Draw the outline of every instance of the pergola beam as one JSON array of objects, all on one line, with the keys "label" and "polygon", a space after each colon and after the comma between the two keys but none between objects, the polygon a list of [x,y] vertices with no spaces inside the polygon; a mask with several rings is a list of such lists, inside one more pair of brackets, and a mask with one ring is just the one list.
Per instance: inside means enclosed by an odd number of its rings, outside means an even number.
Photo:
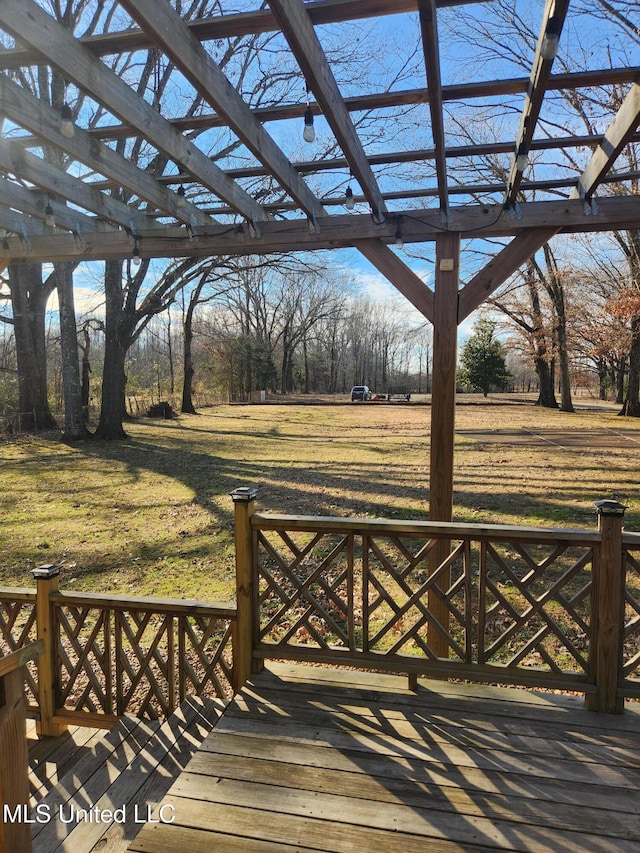
[{"label": "pergola beam", "polygon": [[376,267],[413,306],[429,321],[433,323],[433,293],[423,281],[384,243],[378,239],[355,241],[354,245],[372,265]]},{"label": "pergola beam", "polygon": [[114,198],[103,193],[42,159],[22,150],[9,140],[0,139],[0,169],[15,175],[39,187],[47,193],[58,198],[62,197],[84,209],[93,211],[99,217],[117,224],[126,229],[144,230],[153,227],[153,221],[135,209]]},{"label": "pergola beam", "polygon": [[98,60],[64,28],[32,0],[20,0],[19,3],[0,3],[0,25],[18,39],[40,53],[67,78],[84,90],[90,82],[89,94],[122,120],[126,122],[191,174],[201,183],[249,219],[257,221],[269,217],[261,207],[202,152],[173,127],[149,104],[140,97],[121,79]]},{"label": "pergola beam", "polygon": [[[387,244],[395,242],[396,224],[392,221],[381,224],[373,223],[371,215],[336,215],[324,217],[317,232],[310,232],[306,219],[272,221],[261,223],[261,236],[254,238],[238,234],[227,226],[219,225],[196,229],[190,239],[180,227],[154,228],[139,232],[141,252],[151,257],[202,257],[208,255],[242,255],[350,247],[360,240],[380,240]],[[520,220],[504,220],[498,215],[502,205],[465,205],[452,208],[451,215],[461,236],[506,237],[517,235],[531,228],[553,228],[562,233],[595,232],[638,226],[638,202],[635,196],[612,196],[599,199],[597,215],[586,216],[581,199],[522,203]],[[52,236],[33,240],[32,250],[27,252],[14,243],[8,256],[17,260],[43,260],[56,261],[84,259],[95,260],[127,257],[130,253],[130,243],[120,231],[113,234],[84,234],[85,246],[81,251],[70,236]],[[402,236],[405,243],[432,242],[443,232],[438,211],[419,209],[403,212]]]},{"label": "pergola beam", "polygon": [[443,98],[440,69],[439,46],[435,0],[419,0],[419,18],[422,36],[423,51],[429,95],[429,105],[431,120],[432,135],[434,144],[436,172],[440,209],[447,214],[449,204],[448,197],[446,151],[443,110]]},{"label": "pergola beam", "polygon": [[[337,23],[364,18],[368,18],[415,11],[417,7],[417,0],[355,0],[318,0],[308,4],[308,10],[314,25]],[[228,38],[272,32],[279,28],[270,9],[248,12],[222,15],[186,22],[190,30],[199,41]],[[86,36],[79,40],[96,56],[101,56],[152,48],[155,42],[143,29],[129,29],[118,32]],[[0,50],[0,70],[8,70],[40,63],[43,59],[38,53],[22,48]],[[438,8],[447,8],[474,3],[486,2],[486,0],[437,0]]]},{"label": "pergola beam", "polygon": [[601,143],[593,154],[588,166],[579,181],[573,196],[589,200],[612,166],[620,153],[633,136],[640,121],[640,86],[639,82],[634,82],[613,121],[607,130]]},{"label": "pergola beam", "polygon": [[364,149],[344,103],[337,83],[315,32],[312,21],[301,0],[270,0],[270,7],[305,77],[307,84],[311,89],[349,164],[351,172],[362,188],[365,197],[378,220],[384,219],[385,207],[376,178],[367,159]]},{"label": "pergola beam", "polygon": [[194,87],[218,113],[224,116],[228,125],[260,162],[266,166],[275,179],[298,203],[303,211],[314,221],[320,218],[322,211],[318,200],[293,167],[280,148],[255,117],[243,100],[180,17],[165,0],[119,0],[120,4],[147,32],[152,34],[156,43]]},{"label": "pergola beam", "polygon": [[[457,84],[442,85],[442,98],[444,102],[523,94],[527,92],[530,82],[528,78],[503,79]],[[608,85],[622,85],[634,81],[638,69],[626,67],[559,74],[551,76],[546,91]],[[349,112],[375,110],[429,103],[429,92],[427,88],[418,88],[344,97],[344,104]],[[307,106],[298,102],[257,108],[251,111],[256,118],[263,122],[302,118]],[[169,119],[169,123],[178,130],[200,132],[211,128],[225,126],[225,120],[214,113],[195,116],[188,116]],[[103,125],[88,131],[106,140],[136,135],[137,131],[123,124],[119,125]],[[513,150],[512,142],[509,150]]]},{"label": "pergola beam", "polygon": [[544,48],[550,31],[560,35],[569,4],[569,0],[547,0],[544,12],[523,109],[508,181],[508,187],[505,200],[506,205],[513,206],[516,202],[525,167],[519,161],[519,154],[527,155],[533,138],[545,95],[548,89],[554,57],[547,54]]},{"label": "pergola beam", "polygon": [[211,223],[212,219],[195,205],[187,204],[179,206],[177,195],[147,173],[79,127],[75,128],[72,138],[65,137],[60,130],[60,114],[23,88],[18,86],[5,76],[0,75],[0,112],[19,125],[37,134],[42,146],[53,145],[97,172],[110,178],[112,183],[127,190],[167,214],[189,224],[207,225]]}]

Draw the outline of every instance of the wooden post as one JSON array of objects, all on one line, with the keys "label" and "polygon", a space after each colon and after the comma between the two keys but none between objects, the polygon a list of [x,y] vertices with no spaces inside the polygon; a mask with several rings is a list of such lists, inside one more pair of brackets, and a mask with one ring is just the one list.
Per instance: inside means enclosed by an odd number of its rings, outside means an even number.
[{"label": "wooden post", "polygon": [[624,713],[624,700],[617,692],[622,666],[622,647],[624,623],[625,575],[621,540],[624,514],[626,506],[614,500],[597,501],[599,528],[602,537],[599,550],[594,551],[592,586],[592,642],[590,654],[590,668],[595,677],[597,691],[595,695],[587,695],[587,709],[607,713]]},{"label": "wooden post", "polygon": [[67,725],[60,723],[54,723],[56,708],[56,698],[58,693],[57,650],[58,640],[52,605],[50,599],[51,595],[58,591],[59,585],[60,566],[48,564],[31,570],[36,581],[37,595],[36,606],[37,636],[39,640],[43,640],[45,648],[43,653],[38,659],[38,694],[40,718],[36,723],[36,730],[39,736],[59,736],[67,730]]},{"label": "wooden post", "polygon": [[[436,238],[436,251],[431,425],[430,462],[430,521],[452,521],[455,405],[457,356],[458,304],[459,266],[460,250],[460,234],[456,232],[443,232]],[[429,609],[447,631],[449,624],[449,611],[434,592],[429,594]],[[428,643],[438,657],[448,657],[449,647],[445,638],[430,625]],[[450,554],[450,541],[439,540],[431,553],[430,565],[433,572]],[[449,571],[438,584],[439,589],[445,590],[449,582]]]},{"label": "wooden post", "polygon": [[22,648],[0,659],[0,853],[31,853],[31,831],[29,823],[29,774],[24,693],[25,663],[36,658],[43,650],[43,643],[39,641]]},{"label": "wooden post", "polygon": [[254,511],[254,502],[257,495],[257,489],[249,487],[241,487],[232,491],[230,495],[234,503],[235,517],[236,592],[236,618],[233,645],[234,662],[233,673],[234,691],[238,692],[250,677],[252,672],[254,636],[253,589],[253,557],[251,519]]},{"label": "wooden post", "polygon": [[24,668],[20,667],[0,679],[0,807],[11,815],[20,809],[18,821],[14,822],[2,817],[0,821],[0,853],[12,853],[12,851],[31,851],[31,830],[27,820],[29,812],[29,794],[28,761],[25,719],[24,688]]}]

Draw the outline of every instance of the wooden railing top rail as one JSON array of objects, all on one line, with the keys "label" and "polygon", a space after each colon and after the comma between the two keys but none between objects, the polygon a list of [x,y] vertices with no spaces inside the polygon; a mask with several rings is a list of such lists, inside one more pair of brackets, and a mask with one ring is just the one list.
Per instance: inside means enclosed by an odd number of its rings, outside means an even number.
[{"label": "wooden railing top rail", "polygon": [[34,603],[36,602],[36,588],[19,588],[0,586],[0,600],[10,600],[15,602]]},{"label": "wooden railing top rail", "polygon": [[0,678],[18,669],[29,661],[33,660],[43,653],[45,649],[44,640],[38,640],[18,650],[0,658]]},{"label": "wooden railing top rail", "polygon": [[[388,533],[401,536],[440,536],[454,539],[461,538],[503,540],[576,542],[582,544],[591,543],[595,544],[601,542],[601,532],[594,530],[567,528],[545,528],[487,524],[463,524],[452,522],[408,521],[377,518],[347,518],[255,513],[251,517],[251,523],[254,528],[264,530],[276,530],[281,529],[292,530],[383,534]],[[640,542],[640,537],[636,541]]]},{"label": "wooden railing top rail", "polygon": [[624,531],[622,535],[622,544],[635,547],[640,548],[640,532],[628,532]]},{"label": "wooden railing top rail", "polygon": [[179,599],[129,596],[69,591],[56,591],[49,597],[53,603],[68,606],[80,606],[99,607],[105,609],[160,613],[168,613],[178,615],[204,615],[222,618],[234,619],[236,615],[236,608],[234,604],[201,601],[190,599]]}]

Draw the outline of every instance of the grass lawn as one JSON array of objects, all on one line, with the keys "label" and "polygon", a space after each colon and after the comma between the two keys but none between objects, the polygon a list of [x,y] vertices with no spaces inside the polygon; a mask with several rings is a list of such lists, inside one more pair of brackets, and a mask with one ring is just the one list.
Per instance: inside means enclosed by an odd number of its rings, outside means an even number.
[{"label": "grass lawn", "polygon": [[[288,405],[222,406],[171,421],[141,420],[128,425],[129,439],[121,443],[90,442],[69,447],[50,437],[23,437],[0,442],[2,473],[0,559],[0,584],[31,587],[30,568],[48,561],[63,564],[62,588],[230,601],[234,595],[233,508],[227,493],[237,486],[252,485],[259,487],[258,509],[290,513],[427,519],[430,407],[419,405]],[[595,527],[594,500],[614,496],[628,505],[626,528],[640,530],[640,422],[617,417],[612,407],[581,411],[574,415],[539,409],[526,402],[498,396],[486,400],[463,396],[456,415],[455,521]]]}]

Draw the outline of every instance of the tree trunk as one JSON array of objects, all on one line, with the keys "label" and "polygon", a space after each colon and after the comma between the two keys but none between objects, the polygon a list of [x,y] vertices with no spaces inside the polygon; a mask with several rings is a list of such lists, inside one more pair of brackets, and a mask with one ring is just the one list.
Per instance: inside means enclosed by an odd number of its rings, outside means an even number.
[{"label": "tree trunk", "polygon": [[640,318],[635,318],[631,323],[632,339],[628,362],[628,379],[627,392],[622,409],[618,414],[634,417],[640,417]]},{"label": "tree trunk", "polygon": [[52,278],[42,281],[42,266],[34,264],[26,265],[17,264],[9,266],[9,284],[11,292],[14,333],[15,337],[19,395],[19,417],[18,429],[26,431],[36,431],[54,429],[58,426],[50,410],[47,391],[47,375],[45,321],[46,304],[54,286]]},{"label": "tree trunk", "polygon": [[618,404],[624,404],[624,392],[625,380],[627,369],[627,358],[621,358],[615,375],[616,387],[616,397],[615,402]]},{"label": "tree trunk", "polygon": [[197,414],[193,401],[193,381],[195,372],[192,349],[193,335],[193,321],[195,310],[200,298],[202,291],[207,280],[207,276],[202,276],[190,296],[189,303],[183,322],[183,388],[181,408],[181,413]]},{"label": "tree trunk", "polygon": [[65,412],[65,423],[63,437],[64,441],[76,441],[86,439],[89,434],[86,428],[82,402],[82,390],[81,386],[76,323],[73,288],[73,272],[75,264],[65,263],[56,265],[54,269],[56,281],[59,306],[63,389]]},{"label": "tree trunk", "polygon": [[130,341],[129,336],[123,327],[122,318],[123,296],[121,284],[122,278],[122,261],[108,261],[105,265],[105,296],[106,300],[105,323],[105,349],[102,388],[101,410],[99,423],[95,433],[96,438],[111,440],[127,438],[123,425],[125,417],[125,392],[126,384],[125,361]]}]

